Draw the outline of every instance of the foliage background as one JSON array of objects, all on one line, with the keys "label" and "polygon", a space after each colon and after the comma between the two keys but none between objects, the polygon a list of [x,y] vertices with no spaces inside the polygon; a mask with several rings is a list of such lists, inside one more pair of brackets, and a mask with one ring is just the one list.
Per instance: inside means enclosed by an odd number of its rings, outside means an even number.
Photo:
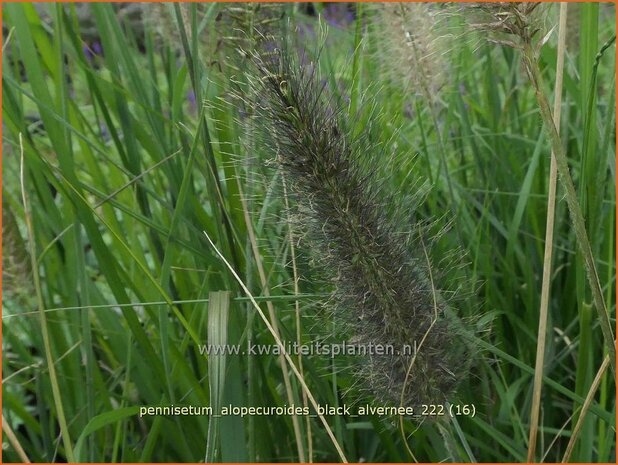
[{"label": "foliage background", "polygon": [[[311,268],[310,257],[290,236],[278,174],[269,164],[270,148],[253,143],[252,132],[228,97],[244,70],[231,66],[230,52],[240,39],[225,18],[260,19],[267,9],[219,4],[141,5],[140,14],[107,4],[34,5],[25,3],[3,5],[3,419],[32,461],[168,461],[324,461],[340,460],[319,419],[283,417],[137,417],[139,405],[303,405],[303,393],[291,371],[285,383],[277,357],[203,357],[197,347],[211,336],[222,342],[274,344],[274,340],[202,232],[211,237],[276,324],[284,340],[311,342],[329,322],[321,306],[330,289]],[[286,22],[312,52],[328,29],[319,59],[321,74],[361,132],[375,104],[379,112],[377,133],[391,155],[375,175],[409,207],[412,219],[450,223],[433,258],[437,266],[459,254],[462,265],[445,269],[447,289],[457,291],[456,310],[477,333],[481,356],[453,402],[476,405],[477,416],[419,426],[403,422],[409,445],[418,461],[525,461],[536,347],[550,154],[534,98],[516,51],[486,41],[482,34],[465,31],[466,9],[445,15],[442,38],[449,44],[431,81],[442,85],[423,94],[397,42],[377,7],[341,4],[290,4],[280,7]],[[615,34],[614,5],[571,4],[561,129],[609,309],[615,324],[615,47],[596,55]],[[558,204],[538,460],[560,461],[581,406],[604,356],[601,334],[564,202]],[[397,419],[326,417],[349,461],[409,461]],[[580,462],[615,460],[615,388],[611,372],[605,373],[571,459]],[[341,405],[354,380],[329,358],[303,357],[304,378],[320,404]],[[550,39],[539,54],[549,96],[553,95],[556,55],[555,40]],[[19,133],[23,141],[25,191],[31,208],[23,208]],[[3,462],[20,461],[13,444],[3,444]],[[553,5],[546,19],[550,28],[557,21]],[[28,240],[26,218],[31,220],[35,242]]]}]

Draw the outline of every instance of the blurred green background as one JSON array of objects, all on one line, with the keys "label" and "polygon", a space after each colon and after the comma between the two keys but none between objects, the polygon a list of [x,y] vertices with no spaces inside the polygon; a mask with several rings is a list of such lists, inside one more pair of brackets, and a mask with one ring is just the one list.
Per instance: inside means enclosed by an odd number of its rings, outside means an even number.
[{"label": "blurred green background", "polygon": [[[409,447],[418,461],[526,461],[540,299],[550,152],[534,97],[516,50],[496,44],[467,27],[469,10],[440,4],[416,6],[408,19],[387,14],[381,5],[341,4],[3,4],[2,148],[3,288],[3,462],[22,461],[15,444],[33,461],[131,462],[200,461],[340,461],[333,443],[316,417],[138,417],[139,405],[307,405],[295,374],[275,356],[202,356],[198,343],[275,343],[225,264],[218,258],[202,231],[212,238],[287,341],[311,342],[332,324],[321,307],[331,291],[312,267],[302,242],[292,241],[278,174],[270,162],[273,149],[255,141],[253,123],[230,96],[242,88],[247,63],[235,57],[234,48],[254,45],[253,27],[285,32],[292,43],[312,55],[321,43],[320,75],[360,132],[376,108],[379,142],[392,157],[380,163],[376,176],[410,208],[410,218],[451,225],[438,242],[436,265],[458,256],[461,264],[441,270],[457,311],[477,335],[480,356],[452,404],[475,404],[476,415],[438,422],[402,423]],[[570,4],[561,129],[611,319],[615,326],[615,16],[614,4]],[[537,460],[560,462],[605,351],[583,266],[564,202],[558,202]],[[410,462],[397,417],[325,417],[349,462]],[[571,458],[576,462],[615,461],[615,383],[610,370],[602,378]],[[355,379],[328,357],[302,357],[303,378],[320,404],[342,405]],[[556,70],[556,31],[538,57],[551,101]],[[551,4],[544,15],[547,31],[557,24],[557,4]],[[20,182],[21,146],[23,150],[23,178]],[[29,239],[27,220],[31,222],[34,240]],[[30,206],[24,208],[22,187]]]}]

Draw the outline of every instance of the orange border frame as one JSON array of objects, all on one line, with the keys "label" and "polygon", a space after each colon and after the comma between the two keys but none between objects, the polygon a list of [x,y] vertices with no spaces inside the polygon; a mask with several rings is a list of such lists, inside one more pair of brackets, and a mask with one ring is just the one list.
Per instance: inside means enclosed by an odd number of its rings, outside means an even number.
[{"label": "orange border frame", "polygon": [[[208,0],[204,1],[194,0],[152,0],[148,1],[138,0],[138,3],[160,3],[164,2],[179,3],[216,3],[216,1]],[[223,0],[227,3],[245,3],[249,2],[254,3],[295,3],[295,0],[266,0],[261,2],[253,0]],[[33,3],[33,0],[0,0],[0,23],[2,23],[3,9],[3,3]],[[602,1],[596,2],[592,0],[562,0],[567,3],[614,3],[618,8],[618,0],[610,1]],[[81,0],[82,3],[129,3],[124,0]],[[616,165],[618,165],[618,123],[618,117],[615,117],[615,137]],[[75,3],[74,1],[68,0],[39,0],[35,3]],[[615,232],[618,238],[618,204],[617,202]],[[361,0],[349,3],[383,3],[385,2],[375,2],[371,0]],[[323,3],[348,3],[344,0],[328,0]],[[0,118],[2,114],[2,87],[0,84]],[[615,69],[617,79],[618,77],[618,52],[615,57],[616,68]],[[450,0],[454,3],[470,3],[465,0]],[[550,0],[539,0],[543,3],[560,3]],[[2,278],[0,275],[0,298],[2,295]],[[0,170],[2,170],[2,165],[1,146],[0,149]],[[504,465],[521,465],[511,462],[504,462]],[[0,325],[0,344],[2,341],[2,325]],[[428,0],[432,3],[447,3],[436,0]],[[0,409],[2,405],[2,390],[0,390]],[[201,465],[198,463],[181,463],[184,465]],[[615,258],[618,263],[618,247],[617,245]],[[618,110],[618,94],[617,92],[615,103]],[[615,298],[618,302],[618,287],[617,285]],[[410,2],[420,2],[423,0],[404,0]],[[0,59],[0,75],[2,75],[2,62]],[[616,196],[618,199],[618,183],[616,183]],[[163,463],[176,464],[176,462],[152,462],[155,463]],[[490,2],[493,0],[476,0],[479,2]],[[2,243],[0,239],[0,256],[2,253]],[[616,383],[616,395],[618,398],[618,383]],[[2,136],[2,125],[0,125],[0,140]],[[388,465],[385,463],[374,463],[374,465]],[[89,462],[77,462],[84,465],[91,463]],[[618,30],[618,15],[616,18],[616,26]],[[618,430],[616,430],[616,439],[618,444]],[[616,335],[618,325],[615,325],[614,330]],[[618,425],[618,411],[616,411],[616,419]],[[0,371],[2,367],[2,360],[0,357]],[[135,463],[128,463],[128,465],[142,465]],[[2,220],[0,217],[0,230],[2,227]],[[287,462],[294,464],[300,464],[300,462]],[[0,308],[0,319],[2,314],[2,308]],[[465,465],[462,463],[455,463],[455,465]],[[0,190],[0,201],[2,198],[2,193]],[[2,353],[2,348],[0,345],[0,356]],[[271,465],[267,461],[263,465]],[[387,0],[387,2],[393,2],[396,0]],[[0,456],[0,465],[2,462],[2,456]],[[231,462],[223,465],[233,465]],[[0,262],[0,271],[3,265]],[[2,179],[0,179],[0,187],[2,184]],[[338,465],[336,462],[331,465]],[[618,372],[618,364],[616,368]]]}]

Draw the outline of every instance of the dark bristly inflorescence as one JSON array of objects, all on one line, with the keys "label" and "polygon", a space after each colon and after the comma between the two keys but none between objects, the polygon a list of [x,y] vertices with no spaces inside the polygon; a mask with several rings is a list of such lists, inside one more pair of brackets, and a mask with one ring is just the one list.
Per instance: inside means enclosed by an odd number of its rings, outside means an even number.
[{"label": "dark bristly inflorescence", "polygon": [[326,80],[320,79],[317,65],[296,52],[283,51],[278,42],[273,39],[265,52],[252,54],[256,75],[252,77],[256,118],[266,134],[263,147],[270,147],[294,198],[294,213],[303,229],[309,246],[321,267],[334,282],[334,297],[329,303],[335,320],[343,323],[355,344],[367,347],[379,345],[394,347],[394,354],[363,356],[357,371],[358,384],[378,400],[395,405],[412,407],[449,401],[458,383],[469,370],[470,350],[462,335],[461,323],[454,315],[437,289],[420,227],[405,223],[405,217],[396,214],[392,199],[385,197],[379,178],[369,166],[380,156],[380,149],[355,133],[326,86]]}]

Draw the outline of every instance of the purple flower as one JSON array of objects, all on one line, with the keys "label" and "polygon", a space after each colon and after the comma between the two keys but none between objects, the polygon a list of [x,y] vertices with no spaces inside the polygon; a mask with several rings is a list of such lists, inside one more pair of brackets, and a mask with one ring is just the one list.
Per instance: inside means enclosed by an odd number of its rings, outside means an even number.
[{"label": "purple flower", "polygon": [[191,88],[187,93],[186,97],[188,102],[189,102],[190,110],[193,114],[197,112],[197,106],[196,97],[194,92]]},{"label": "purple flower", "polygon": [[96,57],[103,55],[103,49],[101,44],[99,41],[94,41],[91,45],[84,44],[82,49],[85,56],[88,61],[92,63]]},{"label": "purple flower", "polygon": [[299,24],[298,33],[299,37],[303,39],[308,38],[306,39],[311,39],[315,38],[316,35],[314,25],[310,23],[301,23]]},{"label": "purple flower", "polygon": [[95,41],[92,45],[92,50],[96,56],[97,55],[102,56],[103,54],[103,49],[101,44],[99,41]]},{"label": "purple flower", "polygon": [[324,18],[331,26],[344,28],[354,21],[355,17],[353,12],[347,3],[330,3],[325,6],[324,11]]}]

